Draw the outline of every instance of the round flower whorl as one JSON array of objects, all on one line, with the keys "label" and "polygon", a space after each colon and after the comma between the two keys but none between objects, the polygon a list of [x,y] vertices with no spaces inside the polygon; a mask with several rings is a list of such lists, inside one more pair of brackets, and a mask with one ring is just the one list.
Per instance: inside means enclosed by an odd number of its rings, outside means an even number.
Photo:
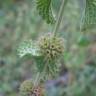
[{"label": "round flower whorl", "polygon": [[60,37],[55,37],[48,35],[49,36],[45,36],[41,38],[40,37],[39,44],[41,54],[46,58],[44,59],[50,62],[51,61],[57,60],[63,55],[64,49],[64,39]]}]

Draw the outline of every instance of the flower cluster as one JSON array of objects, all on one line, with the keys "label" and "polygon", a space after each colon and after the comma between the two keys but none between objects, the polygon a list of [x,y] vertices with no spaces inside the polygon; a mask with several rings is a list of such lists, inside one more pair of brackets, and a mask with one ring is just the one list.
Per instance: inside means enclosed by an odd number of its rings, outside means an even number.
[{"label": "flower cluster", "polygon": [[44,96],[44,94],[43,87],[39,86],[33,86],[32,80],[27,80],[23,82],[20,87],[20,96]]},{"label": "flower cluster", "polygon": [[32,80],[27,80],[23,82],[20,87],[20,96],[30,96],[32,93],[33,85]]},{"label": "flower cluster", "polygon": [[57,60],[63,55],[64,49],[64,42],[63,38],[50,36],[51,35],[46,35],[48,36],[45,36],[41,38],[40,37],[39,44],[41,54],[46,58],[44,59],[48,61],[48,62]]}]

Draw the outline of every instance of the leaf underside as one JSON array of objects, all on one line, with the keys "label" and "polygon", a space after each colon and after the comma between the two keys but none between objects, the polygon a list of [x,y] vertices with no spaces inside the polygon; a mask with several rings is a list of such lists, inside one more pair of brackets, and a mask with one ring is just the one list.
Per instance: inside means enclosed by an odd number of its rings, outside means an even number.
[{"label": "leaf underside", "polygon": [[96,0],[86,0],[85,13],[82,20],[83,24],[81,28],[82,30],[86,30],[91,29],[96,27]]},{"label": "leaf underside", "polygon": [[41,15],[44,20],[46,20],[47,23],[50,24],[48,23],[54,24],[55,23],[55,19],[52,12],[51,5],[51,0],[37,0],[36,4],[37,2],[37,10],[38,10],[40,15]]},{"label": "leaf underside", "polygon": [[37,46],[34,44],[33,44],[31,40],[23,42],[19,45],[19,46],[18,50],[17,48],[18,54],[21,58],[22,57],[26,55],[30,55],[29,54],[33,56],[40,56],[39,50]]}]

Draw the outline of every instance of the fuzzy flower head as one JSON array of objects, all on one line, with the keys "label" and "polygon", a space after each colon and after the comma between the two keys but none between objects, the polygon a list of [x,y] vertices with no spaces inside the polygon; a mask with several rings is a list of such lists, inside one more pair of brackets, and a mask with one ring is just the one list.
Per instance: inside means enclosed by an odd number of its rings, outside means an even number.
[{"label": "fuzzy flower head", "polygon": [[37,86],[32,87],[34,86],[33,85],[32,80],[27,80],[23,82],[20,87],[20,96],[44,96],[44,90],[42,86],[41,85]]},{"label": "fuzzy flower head", "polygon": [[59,37],[54,37],[50,35],[47,35],[45,36],[41,38],[40,37],[39,44],[41,54],[45,57],[45,60],[50,61],[48,62],[57,60],[63,55],[64,49],[64,39]]},{"label": "fuzzy flower head", "polygon": [[32,80],[27,80],[23,82],[20,87],[20,96],[30,96],[32,93],[33,85]]}]

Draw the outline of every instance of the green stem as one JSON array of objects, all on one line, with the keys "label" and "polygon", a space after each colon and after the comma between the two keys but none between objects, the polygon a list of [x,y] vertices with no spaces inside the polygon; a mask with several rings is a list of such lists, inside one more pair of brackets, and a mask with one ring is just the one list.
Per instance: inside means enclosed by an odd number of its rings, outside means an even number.
[{"label": "green stem", "polygon": [[37,85],[41,82],[40,81],[44,75],[47,67],[49,65],[47,64],[46,63],[42,72],[38,72],[38,74],[36,76],[33,88],[34,90],[34,87],[39,86]]},{"label": "green stem", "polygon": [[61,23],[62,17],[63,17],[64,9],[68,1],[69,0],[64,0],[60,3],[62,3],[60,9],[59,14],[58,12],[58,17],[56,23],[56,24],[53,31],[54,36],[55,36],[59,29],[59,27]]},{"label": "green stem", "polygon": [[34,87],[38,85],[39,81],[38,83],[40,77],[40,73],[39,72],[36,76],[34,83]]}]

